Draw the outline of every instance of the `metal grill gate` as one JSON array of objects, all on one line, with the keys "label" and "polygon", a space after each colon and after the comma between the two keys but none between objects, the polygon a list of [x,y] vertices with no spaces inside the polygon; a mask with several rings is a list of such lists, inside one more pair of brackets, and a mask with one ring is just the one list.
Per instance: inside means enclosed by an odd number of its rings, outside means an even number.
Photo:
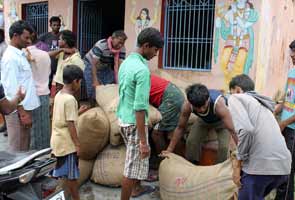
[{"label": "metal grill gate", "polygon": [[78,23],[79,31],[78,29],[79,37],[79,47],[80,53],[84,56],[101,37],[102,39],[102,10],[98,5],[98,1],[92,0],[79,0],[78,8],[79,6],[78,15]]},{"label": "metal grill gate", "polygon": [[38,34],[42,34],[43,33],[48,32],[48,2],[38,2],[40,3],[35,3],[25,4],[25,20],[32,24],[33,24],[36,26]]},{"label": "metal grill gate", "polygon": [[169,69],[190,70],[209,71],[211,68],[213,36],[214,26],[214,18],[215,0],[165,0],[165,24],[164,37],[165,41],[163,59],[164,68]]}]

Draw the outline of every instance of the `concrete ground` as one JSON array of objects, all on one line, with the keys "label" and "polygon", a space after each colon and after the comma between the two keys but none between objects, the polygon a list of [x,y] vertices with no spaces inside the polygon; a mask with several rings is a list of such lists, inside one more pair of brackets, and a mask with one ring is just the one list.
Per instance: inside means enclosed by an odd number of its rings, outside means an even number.
[{"label": "concrete ground", "polygon": [[[81,200],[120,200],[120,198],[121,188],[113,188],[107,187],[92,183],[93,182],[89,181],[83,185],[80,189],[80,192]],[[156,191],[154,193],[141,196],[140,198],[134,198],[132,199],[141,200],[160,200],[159,193],[160,192]],[[0,133],[0,151],[3,151],[8,149],[8,144],[7,137],[3,137],[3,133]],[[159,182],[149,183],[145,182],[142,184],[157,186]]]}]

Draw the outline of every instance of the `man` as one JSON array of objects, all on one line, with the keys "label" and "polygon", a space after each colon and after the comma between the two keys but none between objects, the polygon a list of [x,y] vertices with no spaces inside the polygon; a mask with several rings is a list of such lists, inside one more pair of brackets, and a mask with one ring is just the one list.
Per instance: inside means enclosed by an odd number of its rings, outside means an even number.
[{"label": "man", "polygon": [[172,135],[174,130],[177,126],[178,121],[181,110],[184,100],[184,96],[181,90],[176,86],[170,82],[156,75],[152,74],[151,77],[151,84],[149,102],[160,111],[162,118],[160,122],[154,127],[152,134],[152,138],[155,145],[157,155],[161,153],[166,147],[166,139]]},{"label": "man", "polygon": [[126,51],[124,47],[124,44],[127,39],[127,35],[123,31],[119,30],[113,33],[112,36],[107,39],[103,39],[98,41],[93,47],[85,56],[84,60],[85,64],[85,70],[84,74],[86,82],[87,90],[87,96],[91,99],[95,99],[95,89],[97,85],[102,84],[104,85],[107,84],[117,83],[117,75],[120,64],[125,59]]},{"label": "man", "polygon": [[[49,21],[51,30],[53,31],[49,32],[48,32],[41,35],[38,39],[41,42],[47,44],[48,48],[45,48],[41,50],[45,50],[52,51],[58,49],[58,43],[60,35],[61,20],[60,19],[58,16],[52,16]],[[57,67],[57,61],[55,58],[51,58],[51,73],[49,79],[49,86],[51,89],[51,85],[53,78],[54,74],[55,75]]]},{"label": "man", "polygon": [[159,31],[154,28],[146,28],[138,35],[136,52],[132,53],[122,64],[119,70],[119,104],[117,110],[117,114],[120,124],[122,136],[127,147],[126,158],[124,172],[124,176],[122,184],[121,200],[129,200],[130,196],[135,197],[154,191],[154,188],[146,186],[144,187],[140,185],[140,180],[144,180],[148,177],[150,149],[148,141],[148,116],[149,102],[150,80],[150,72],[148,68],[147,61],[156,56],[158,51],[163,45],[163,39]]},{"label": "man", "polygon": [[32,24],[33,32],[31,38],[33,44],[26,48],[27,56],[29,61],[31,65],[33,78],[36,86],[37,94],[40,100],[40,106],[32,111],[32,118],[33,122],[31,132],[31,143],[30,148],[36,150],[47,148],[50,146],[50,120],[49,97],[50,91],[48,85],[49,81],[49,77],[51,70],[51,61],[48,53],[39,49],[35,46],[37,42],[37,36],[36,27]]},{"label": "man", "polygon": [[[294,176],[295,164],[294,160],[295,152],[295,136],[294,138],[295,130],[295,102],[294,104],[295,99],[294,92],[295,86],[294,82],[295,76],[295,69],[294,67],[289,70],[288,75],[285,94],[286,94],[284,102],[280,104],[277,108],[274,113],[276,114],[281,113],[281,120],[279,123],[280,128],[287,144],[287,146],[290,151],[292,155],[292,163],[291,172],[288,179],[288,182],[284,184],[277,190],[277,194],[276,198],[277,200],[284,199],[294,199]],[[295,39],[289,46],[290,50],[290,54],[292,61],[293,67],[295,64]]]},{"label": "man", "polygon": [[195,84],[190,86],[186,89],[186,93],[188,101],[184,103],[180,116],[177,128],[175,130],[173,136],[167,149],[168,152],[173,152],[176,145],[182,136],[184,132],[189,118],[192,112],[199,117],[197,121],[194,125],[188,136],[186,144],[186,157],[189,161],[193,163],[198,164],[200,160],[201,145],[203,138],[207,136],[209,130],[214,129],[217,133],[219,147],[218,149],[217,162],[222,162],[227,159],[228,146],[229,142],[229,137],[228,133],[230,133],[236,143],[237,141],[230,113],[226,105],[226,100],[220,92],[216,90],[208,90],[206,86],[201,84]]},{"label": "man", "polygon": [[[254,92],[254,82],[246,75],[241,74],[232,79],[229,86],[232,94],[229,98],[228,102],[228,106],[231,113],[237,135],[238,135],[237,158],[233,163],[233,180],[239,187],[238,198],[241,200],[249,200],[264,199],[272,190],[277,188],[287,181],[291,168],[291,155],[281,134],[279,126],[273,114],[274,104],[271,99],[260,95]],[[279,199],[292,199],[283,197]]]},{"label": "man", "polygon": [[25,151],[29,149],[30,139],[30,132],[32,121],[31,111],[39,107],[40,103],[36,91],[35,83],[33,79],[31,67],[27,59],[25,53],[21,50],[31,44],[31,35],[33,31],[31,27],[27,22],[20,20],[12,24],[9,29],[10,44],[4,54],[1,61],[1,80],[8,100],[10,100],[16,95],[17,91],[20,86],[24,88],[26,92],[26,95],[22,103],[18,106],[16,111],[10,114],[5,116],[7,124],[8,138],[9,146],[11,150],[16,151]]}]

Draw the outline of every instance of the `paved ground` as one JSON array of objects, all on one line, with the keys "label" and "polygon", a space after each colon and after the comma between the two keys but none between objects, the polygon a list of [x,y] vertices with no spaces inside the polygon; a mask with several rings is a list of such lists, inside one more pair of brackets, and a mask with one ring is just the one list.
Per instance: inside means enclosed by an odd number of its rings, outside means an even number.
[{"label": "paved ground", "polygon": [[[120,196],[121,188],[114,188],[106,187],[99,185],[93,183],[89,181],[81,187],[80,192],[81,196],[81,200],[119,200]],[[148,195],[144,195],[139,198],[135,198],[133,199],[142,200],[160,200],[159,196],[159,192],[155,192],[152,194]],[[8,146],[7,141],[7,137],[3,137],[3,133],[0,133],[0,151],[6,150]],[[151,184],[152,185],[158,185],[158,183],[156,182]],[[145,184],[149,184],[151,183],[142,183]]]}]

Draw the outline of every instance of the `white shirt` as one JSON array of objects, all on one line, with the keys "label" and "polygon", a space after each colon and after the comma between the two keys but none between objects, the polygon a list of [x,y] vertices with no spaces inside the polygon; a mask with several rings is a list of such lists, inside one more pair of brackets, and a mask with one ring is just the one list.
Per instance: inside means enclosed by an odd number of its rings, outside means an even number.
[{"label": "white shirt", "polygon": [[9,44],[6,50],[3,55],[1,62],[1,80],[7,99],[10,100],[14,98],[20,86],[21,86],[25,89],[26,95],[24,99],[20,104],[24,107],[24,109],[29,111],[35,109],[40,106],[39,96],[37,96],[35,83],[33,79],[31,67],[26,57],[24,52],[10,45]]}]

